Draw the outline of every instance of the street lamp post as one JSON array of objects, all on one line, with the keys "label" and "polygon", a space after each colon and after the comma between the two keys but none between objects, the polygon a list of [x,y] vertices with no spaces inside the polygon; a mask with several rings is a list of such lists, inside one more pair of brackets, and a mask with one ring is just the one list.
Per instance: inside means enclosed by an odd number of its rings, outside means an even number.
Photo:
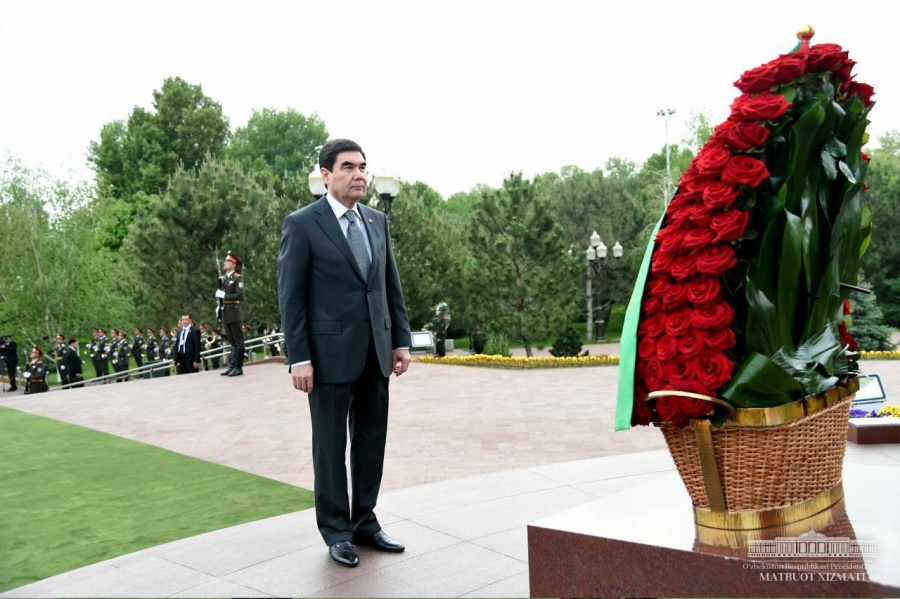
[{"label": "street lamp post", "polygon": [[398,177],[391,175],[380,174],[374,176],[374,188],[379,197],[386,216],[390,220],[391,212],[391,207],[393,199],[399,194],[400,186],[400,181]]},{"label": "street lamp post", "polygon": [[[586,340],[590,342],[594,340],[594,326],[593,279],[599,276],[607,262],[609,249],[602,241],[598,233],[594,231],[590,237],[590,244],[585,252],[587,263],[586,292],[586,309],[587,313]],[[612,249],[613,258],[620,259],[623,254],[623,248],[617,240]],[[597,341],[605,339],[605,326],[597,336]]]},{"label": "street lamp post", "polygon": [[666,172],[665,203],[667,206],[671,198],[672,191],[670,149],[669,138],[668,117],[676,113],[675,109],[670,108],[666,109],[661,109],[657,111],[657,115],[663,117],[665,121],[666,135],[666,142],[665,146],[666,150]]}]

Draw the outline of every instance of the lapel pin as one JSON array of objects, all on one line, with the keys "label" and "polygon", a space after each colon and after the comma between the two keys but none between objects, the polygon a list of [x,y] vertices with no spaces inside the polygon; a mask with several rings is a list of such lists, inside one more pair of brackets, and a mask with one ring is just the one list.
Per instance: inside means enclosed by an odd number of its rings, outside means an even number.
[{"label": "lapel pin", "polygon": [[373,223],[373,220],[371,219],[367,219],[367,222],[371,224]]}]

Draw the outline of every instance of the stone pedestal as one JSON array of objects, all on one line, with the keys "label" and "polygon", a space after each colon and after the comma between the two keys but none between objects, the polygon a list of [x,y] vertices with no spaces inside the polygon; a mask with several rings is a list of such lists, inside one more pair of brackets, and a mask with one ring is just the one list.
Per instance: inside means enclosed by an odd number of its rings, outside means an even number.
[{"label": "stone pedestal", "polygon": [[895,506],[900,505],[900,469],[893,467],[847,465],[844,469],[846,516],[828,528],[816,532],[830,540],[846,538],[868,548],[875,555],[866,559],[826,556],[814,558],[756,558],[748,548],[734,549],[707,545],[697,542],[690,499],[676,473],[536,522],[528,526],[530,587],[531,597],[844,597],[861,596],[900,597],[900,524]]},{"label": "stone pedestal", "polygon": [[885,444],[900,443],[900,418],[892,417],[883,417],[881,418],[851,418],[848,430],[848,441],[858,444]]}]

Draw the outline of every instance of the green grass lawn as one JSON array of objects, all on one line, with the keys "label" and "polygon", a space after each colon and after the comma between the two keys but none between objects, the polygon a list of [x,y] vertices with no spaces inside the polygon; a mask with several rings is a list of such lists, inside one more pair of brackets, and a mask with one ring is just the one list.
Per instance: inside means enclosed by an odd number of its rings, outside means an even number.
[{"label": "green grass lawn", "polygon": [[314,499],[310,491],[116,436],[6,408],[0,409],[0,592],[107,559],[198,534],[313,507]]}]

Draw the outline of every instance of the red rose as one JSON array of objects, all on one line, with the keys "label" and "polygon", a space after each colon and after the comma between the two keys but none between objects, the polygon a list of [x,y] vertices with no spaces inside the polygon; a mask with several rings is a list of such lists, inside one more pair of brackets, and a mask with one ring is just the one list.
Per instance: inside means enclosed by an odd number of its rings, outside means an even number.
[{"label": "red rose", "polygon": [[671,263],[671,267],[670,271],[672,278],[676,281],[684,281],[697,273],[697,268],[695,264],[695,259],[690,255],[675,256]]},{"label": "red rose", "polygon": [[686,358],[691,358],[699,354],[707,348],[703,338],[703,334],[696,329],[691,328],[678,339],[678,348],[681,354]]},{"label": "red rose", "polygon": [[690,219],[696,227],[705,228],[709,226],[711,220],[712,214],[705,205],[701,203],[694,206],[691,211]]},{"label": "red rose", "polygon": [[836,80],[846,82],[851,80],[851,73],[856,63],[854,60],[847,59],[838,67],[832,71]]},{"label": "red rose", "polygon": [[656,347],[656,355],[655,357],[664,363],[674,358],[680,354],[679,342],[677,337],[667,335],[660,338]]},{"label": "red rose", "polygon": [[707,332],[707,336],[705,338],[705,342],[708,348],[712,350],[723,351],[728,351],[734,347],[736,336],[734,332],[731,328],[723,328]]},{"label": "red rose", "polygon": [[690,328],[692,320],[692,315],[693,311],[689,308],[683,307],[667,315],[665,322],[665,334],[677,337],[684,334]]},{"label": "red rose", "polygon": [[713,240],[715,236],[715,232],[708,228],[701,228],[697,227],[688,231],[683,240],[683,246],[685,250],[692,251],[701,247],[709,245]]},{"label": "red rose", "polygon": [[871,159],[869,155],[868,154],[864,152],[860,152],[860,156],[867,164],[870,163]]},{"label": "red rose", "polygon": [[681,283],[675,283],[669,285],[662,297],[662,309],[665,311],[670,312],[678,308],[687,301],[687,286]]},{"label": "red rose", "polygon": [[702,274],[715,275],[720,275],[726,272],[732,268],[737,264],[737,259],[733,247],[727,244],[716,244],[701,251],[696,258],[696,270]]},{"label": "red rose", "polygon": [[674,255],[682,254],[684,250],[684,240],[688,230],[679,226],[675,226],[658,231],[656,242],[661,252],[665,252]]},{"label": "red rose", "polygon": [[[697,418],[708,415],[714,410],[714,403],[702,399],[685,397],[679,397],[679,406],[682,412],[687,416],[693,418]],[[706,396],[715,396],[714,392],[698,381],[682,381],[672,386],[673,390],[700,394]]]},{"label": "red rose", "polygon": [[770,130],[753,121],[736,122],[728,131],[726,135],[726,143],[735,150],[747,150],[761,147],[770,134]]},{"label": "red rose", "polygon": [[662,302],[660,297],[653,296],[647,297],[646,294],[642,301],[641,310],[641,317],[643,318],[648,317],[661,311]]},{"label": "red rose", "polygon": [[652,255],[650,267],[652,273],[657,274],[663,274],[667,275],[671,272],[673,260],[676,256],[668,252],[663,251],[662,252],[658,246]]},{"label": "red rose", "polygon": [[681,408],[677,397],[674,396],[658,397],[655,406],[660,422],[670,423],[679,428],[684,427],[688,422],[688,418]]},{"label": "red rose", "polygon": [[733,157],[729,162],[722,174],[722,181],[747,185],[754,188],[758,186],[769,177],[769,173],[764,161],[747,155],[740,154]]},{"label": "red rose", "polygon": [[656,399],[655,406],[660,422],[671,423],[675,426],[681,428],[687,423],[688,419],[686,415],[681,408],[679,402],[679,398],[672,396],[664,396]]},{"label": "red rose", "polygon": [[722,287],[720,279],[716,277],[705,275],[699,275],[688,282],[687,299],[696,307],[704,307],[714,302],[720,301],[722,294]]},{"label": "red rose", "polygon": [[637,347],[637,354],[640,359],[646,361],[656,357],[656,349],[657,339],[652,337],[640,337]]},{"label": "red rose", "polygon": [[731,120],[729,119],[716,126],[713,133],[710,137],[708,143],[725,144],[730,130],[739,121]]},{"label": "red rose", "polygon": [[721,181],[711,183],[703,189],[703,204],[709,211],[714,211],[732,207],[735,203],[740,194],[740,190],[738,186],[733,184]]},{"label": "red rose", "polygon": [[663,367],[667,384],[673,385],[682,382],[696,379],[695,364],[695,360],[690,360],[679,357],[665,363]]},{"label": "red rose", "polygon": [[849,53],[836,44],[816,44],[808,49],[807,56],[808,72],[826,71],[833,72],[839,69],[848,59]]},{"label": "red rose", "polygon": [[692,166],[682,174],[681,178],[678,184],[679,190],[685,192],[700,190],[707,184],[717,178],[717,176],[704,173],[694,166]]},{"label": "red rose", "polygon": [[737,98],[731,106],[733,118],[744,121],[767,121],[779,118],[786,112],[790,104],[780,95],[765,92],[756,96],[745,94]]},{"label": "red rose", "polygon": [[734,85],[745,93],[756,93],[768,90],[775,85],[787,83],[794,80],[805,72],[807,67],[807,55],[803,52],[796,52],[782,55],[766,64],[746,72],[742,76]]},{"label": "red rose", "polygon": [[733,321],[734,317],[734,309],[726,302],[722,301],[711,305],[707,307],[699,308],[693,311],[693,318],[692,323],[695,328],[705,330],[715,330],[729,327]]},{"label": "red rose", "polygon": [[655,391],[661,389],[661,386],[664,380],[664,368],[662,363],[656,359],[650,359],[647,363],[644,369],[644,379],[646,386],[649,391]]},{"label": "red rose", "polygon": [[871,100],[871,97],[874,93],[874,88],[868,84],[855,82],[856,81],[850,81],[847,85],[847,94],[850,96],[858,96],[863,100],[866,107],[872,106],[875,102]]},{"label": "red rose", "polygon": [[665,333],[665,329],[666,315],[662,313],[657,313],[648,318],[640,320],[638,326],[638,335],[654,338],[659,337]]},{"label": "red rose", "polygon": [[717,390],[730,380],[735,364],[724,354],[720,352],[707,351],[694,360],[693,365],[698,381],[712,390]]},{"label": "red rose", "polygon": [[710,224],[710,229],[716,234],[712,242],[727,242],[734,241],[744,236],[751,214],[747,211],[733,209],[714,214]]},{"label": "red rose", "polygon": [[851,312],[851,305],[849,299],[845,299],[843,302],[843,315],[849,315]]},{"label": "red rose", "polygon": [[727,149],[707,143],[701,150],[693,161],[698,171],[702,174],[708,176],[715,176],[720,174],[723,170],[731,157],[731,153]]}]

